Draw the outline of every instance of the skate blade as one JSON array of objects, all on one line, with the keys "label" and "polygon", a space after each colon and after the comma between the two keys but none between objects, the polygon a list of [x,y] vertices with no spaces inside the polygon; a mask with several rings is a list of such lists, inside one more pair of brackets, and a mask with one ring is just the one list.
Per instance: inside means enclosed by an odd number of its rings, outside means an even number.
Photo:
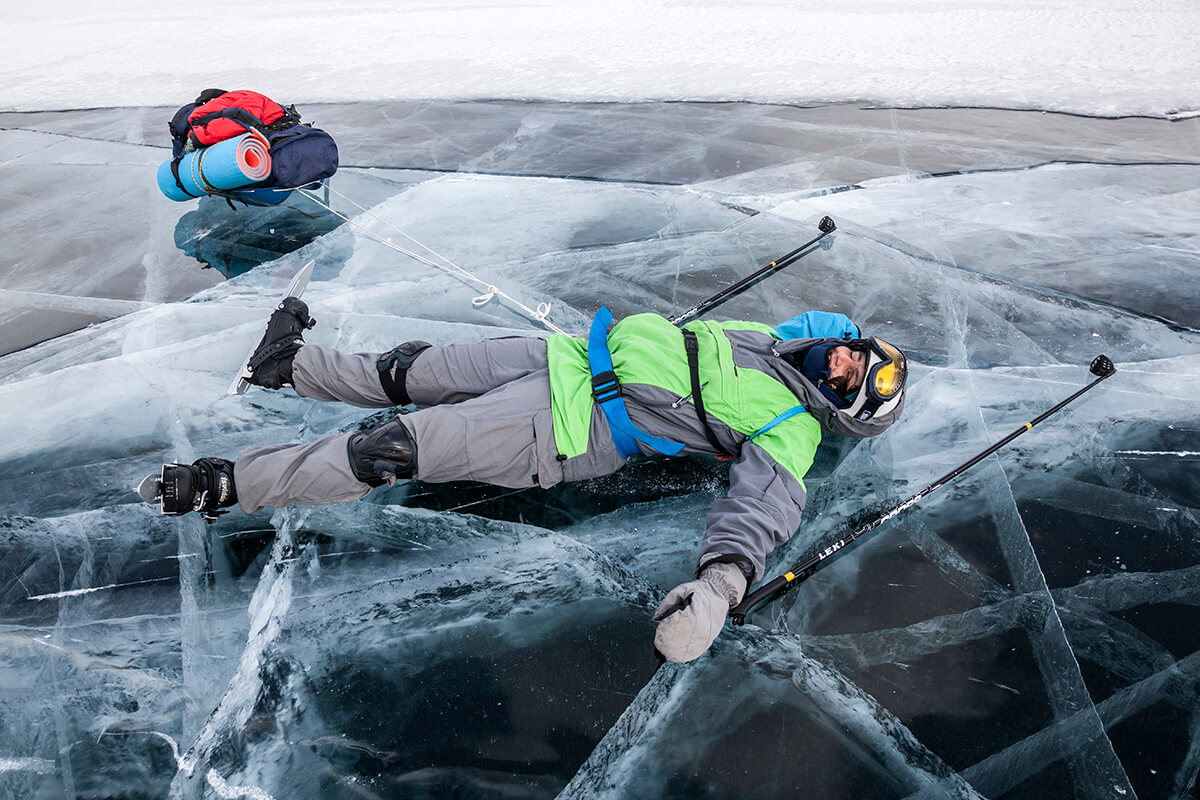
[{"label": "skate blade", "polygon": [[142,501],[148,504],[161,504],[162,494],[162,481],[161,472],[148,474],[138,486],[136,491]]},{"label": "skate blade", "polygon": [[233,381],[227,390],[227,394],[232,395],[241,395],[245,394],[252,384],[249,381],[250,374],[248,369],[244,369]]}]

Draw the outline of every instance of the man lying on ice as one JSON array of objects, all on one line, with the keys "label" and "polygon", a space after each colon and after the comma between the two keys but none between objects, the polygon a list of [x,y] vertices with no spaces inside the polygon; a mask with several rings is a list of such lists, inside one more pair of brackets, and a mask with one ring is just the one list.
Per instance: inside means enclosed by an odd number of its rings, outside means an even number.
[{"label": "man lying on ice", "polygon": [[441,346],[413,340],[383,354],[347,354],[303,342],[302,333],[314,324],[303,301],[287,297],[272,316],[266,333],[251,359],[249,381],[270,390],[290,386],[303,397],[375,408],[414,404],[419,408],[364,432],[332,434],[310,443],[246,448],[235,461],[204,457],[191,465],[164,465],[159,502],[165,514],[210,513],[236,503],[249,514],[266,507],[344,502],[362,498],[376,486],[414,477],[426,482],[473,480],[510,488],[546,486],[613,473],[632,455],[704,454],[731,461],[728,493],[710,509],[693,580],[671,590],[657,610],[656,648],[671,661],[690,662],[709,648],[729,612],[763,573],[765,557],[798,529],[806,497],[803,481],[824,430],[857,438],[884,432],[902,414],[906,360],[899,349],[877,338],[862,338],[858,327],[844,315],[812,310],[774,328],[754,322],[690,322],[682,330],[655,314],[638,314],[614,323],[606,307],[595,316],[589,337],[503,338]]}]

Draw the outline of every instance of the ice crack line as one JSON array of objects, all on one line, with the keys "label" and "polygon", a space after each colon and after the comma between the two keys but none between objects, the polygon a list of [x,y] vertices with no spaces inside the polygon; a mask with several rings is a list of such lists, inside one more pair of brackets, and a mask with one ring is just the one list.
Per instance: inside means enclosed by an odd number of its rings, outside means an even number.
[{"label": "ice crack line", "polygon": [[997,284],[1023,289],[1047,297],[1065,299],[1085,307],[1103,309],[1125,316],[1157,322],[1176,332],[1200,334],[1200,330],[1161,316],[1127,308],[1111,303],[989,272],[972,268],[939,258],[931,254],[917,252],[898,240],[878,234],[869,235],[843,223],[838,229],[844,235],[868,241],[917,261],[955,270],[982,278]]},{"label": "ice crack line", "polygon": [[568,173],[564,174],[508,171],[492,171],[475,169],[441,168],[436,167],[368,164],[340,164],[338,169],[352,169],[427,173],[435,175],[454,175],[523,178],[616,184],[624,184],[636,186],[663,187],[682,187],[685,183],[645,179],[616,178]]},{"label": "ice crack line", "polygon": [[[1091,717],[1097,715],[1106,729],[1155,704],[1176,684],[1175,693],[1185,696],[1190,705],[1200,678],[1200,653],[1194,653],[1162,670],[1119,691],[1096,706],[1081,710],[990,756],[965,770],[963,774],[970,782],[988,795],[1002,795],[1066,755],[1071,743],[1088,734],[1093,724]],[[1197,767],[1200,763],[1196,738],[1200,733],[1193,724],[1193,737],[1189,754],[1176,780],[1177,786],[1195,780]],[[1113,787],[1099,796],[1133,797],[1132,789],[1126,794]]]},{"label": "ice crack line", "polygon": [[979,793],[938,756],[922,744],[906,725],[868,693],[834,668],[804,654],[800,637],[786,633],[756,634],[751,633],[736,643],[743,648],[744,657],[765,674],[786,679],[822,716],[863,750],[905,791],[940,800],[984,800]]},{"label": "ice crack line", "polygon": [[[234,794],[221,793],[221,786],[229,787],[221,776],[217,775],[220,786],[212,780],[216,770],[206,768],[213,753],[223,744],[223,737],[245,724],[262,689],[261,677],[264,660],[269,657],[268,651],[281,630],[283,618],[290,607],[294,591],[293,581],[296,571],[303,568],[304,559],[285,557],[295,549],[292,525],[286,522],[280,528],[267,565],[263,571],[250,608],[251,620],[247,644],[242,654],[237,671],[231,680],[224,695],[186,755],[180,761],[178,771],[172,784],[172,797],[188,795],[187,785],[193,782],[198,771],[202,769],[206,780],[223,797],[269,797],[258,787],[239,787]],[[286,519],[290,519],[288,512],[281,512]]]},{"label": "ice crack line", "polygon": [[676,664],[668,663],[659,668],[597,745],[589,757],[555,800],[598,800],[628,796],[623,790],[631,779],[636,768],[647,755],[650,747],[666,720],[683,702],[692,669]]},{"label": "ice crack line", "polygon": [[39,601],[53,599],[61,599],[80,596],[100,591],[143,584],[172,581],[177,580],[173,577],[162,577],[107,585],[80,589],[69,590],[27,597],[26,599],[33,601]]},{"label": "ice crack line", "polygon": [[[1080,745],[1067,754],[1071,775],[1078,791],[1088,797],[1135,797],[1131,783],[1117,755],[1085,683],[1077,660],[1069,642],[1054,598],[1050,591],[1028,532],[1020,515],[1011,484],[999,459],[995,455],[990,460],[995,477],[995,492],[985,493],[990,512],[995,522],[1000,546],[1008,564],[1014,587],[1020,593],[1040,595],[1045,600],[1045,615],[1035,615],[1035,622],[1025,627],[1056,720],[1064,720],[1084,710],[1087,723]],[[988,439],[992,436],[980,409],[979,421]],[[974,396],[980,397],[969,371],[967,376]]]}]

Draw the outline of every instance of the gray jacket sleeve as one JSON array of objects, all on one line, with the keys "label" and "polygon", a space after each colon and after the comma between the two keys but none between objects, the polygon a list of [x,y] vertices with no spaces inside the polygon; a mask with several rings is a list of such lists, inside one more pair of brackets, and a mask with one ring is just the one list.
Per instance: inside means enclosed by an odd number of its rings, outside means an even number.
[{"label": "gray jacket sleeve", "polygon": [[775,461],[766,451],[752,442],[746,442],[739,457],[731,466],[729,491],[725,497],[716,501],[710,510],[697,564],[697,576],[707,564],[715,562],[733,562],[753,571],[747,577],[752,586],[763,575],[765,558],[774,549],[788,540],[799,526],[807,495],[799,480]]}]

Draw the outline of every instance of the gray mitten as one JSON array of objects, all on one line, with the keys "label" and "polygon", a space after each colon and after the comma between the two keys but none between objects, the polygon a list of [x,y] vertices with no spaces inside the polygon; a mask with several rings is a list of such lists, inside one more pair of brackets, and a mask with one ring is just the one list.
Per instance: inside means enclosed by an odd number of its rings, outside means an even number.
[{"label": "gray mitten", "polygon": [[730,563],[713,563],[705,568],[698,579],[680,585],[670,591],[659,606],[653,618],[659,622],[655,637],[655,647],[668,660],[679,663],[692,661],[708,650],[722,628],[730,609],[739,603],[747,588],[747,579],[738,565]]}]

